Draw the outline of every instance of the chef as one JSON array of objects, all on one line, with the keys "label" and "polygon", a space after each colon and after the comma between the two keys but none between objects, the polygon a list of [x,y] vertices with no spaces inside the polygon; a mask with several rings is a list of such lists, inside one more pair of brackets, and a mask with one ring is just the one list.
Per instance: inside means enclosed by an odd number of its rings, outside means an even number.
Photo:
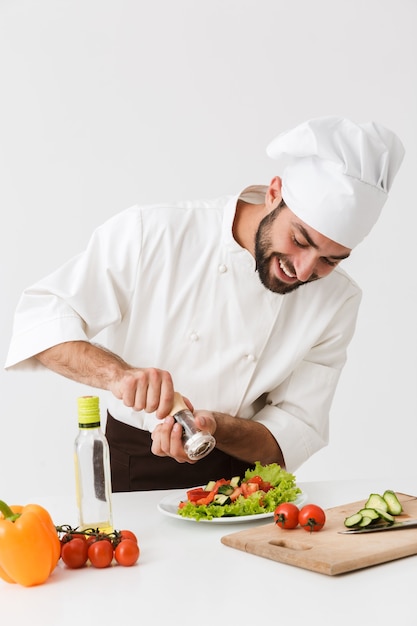
[{"label": "chef", "polygon": [[[24,291],[17,306],[6,369],[47,367],[63,376],[105,392],[107,415],[106,434],[110,444],[113,491],[123,491],[187,487],[238,474],[255,463],[278,463],[291,473],[328,442],[330,408],[354,330],[362,290],[339,265],[374,227],[404,156],[403,145],[394,133],[375,122],[360,124],[336,116],[311,119],[278,136],[268,145],[267,154],[276,161],[277,174],[268,185],[251,186],[238,194],[207,201],[193,201],[130,207],[96,228],[84,252]],[[201,460],[190,460],[184,450],[181,425],[171,415],[175,390],[181,393],[194,415],[197,428],[213,435],[216,447]]]}]

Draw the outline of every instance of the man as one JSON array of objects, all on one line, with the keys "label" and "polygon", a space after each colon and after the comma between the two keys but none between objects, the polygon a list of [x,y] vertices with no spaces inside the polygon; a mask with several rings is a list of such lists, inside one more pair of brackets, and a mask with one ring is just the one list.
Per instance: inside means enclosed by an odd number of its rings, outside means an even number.
[{"label": "man", "polygon": [[[405,152],[394,133],[375,123],[359,125],[339,117],[315,118],[277,137],[268,148],[268,155],[277,159],[279,173],[267,187],[250,187],[238,196],[203,202],[133,207],[113,217],[94,232],[86,251],[24,292],[18,306],[6,367],[45,366],[64,376],[108,392],[106,433],[110,443],[113,491],[186,487],[242,473],[257,460],[264,464],[275,462],[292,472],[328,441],[328,414],[355,324],[361,295],[359,287],[338,265],[369,232],[379,215]],[[197,427],[214,435],[217,447],[205,458],[191,463],[184,451],[181,426],[171,417],[174,390],[181,392],[194,412]]]}]

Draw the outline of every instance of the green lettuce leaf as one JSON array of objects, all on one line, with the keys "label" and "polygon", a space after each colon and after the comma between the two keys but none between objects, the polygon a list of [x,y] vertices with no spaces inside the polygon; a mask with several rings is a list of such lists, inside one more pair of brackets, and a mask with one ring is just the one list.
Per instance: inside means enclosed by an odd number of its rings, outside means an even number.
[{"label": "green lettuce leaf", "polygon": [[286,484],[295,483],[295,476],[282,469],[280,465],[274,463],[264,466],[258,460],[255,464],[254,469],[250,470],[251,469],[246,470],[244,480],[248,480],[254,476],[260,476],[265,481],[270,482],[274,487],[279,486],[283,480]]}]

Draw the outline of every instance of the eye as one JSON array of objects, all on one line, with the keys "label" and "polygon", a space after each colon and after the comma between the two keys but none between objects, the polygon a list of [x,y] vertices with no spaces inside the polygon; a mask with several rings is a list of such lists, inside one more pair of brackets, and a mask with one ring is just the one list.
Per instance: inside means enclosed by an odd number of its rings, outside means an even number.
[{"label": "eye", "polygon": [[321,260],[322,262],[331,267],[334,267],[338,265],[339,261],[332,261],[329,259],[325,257],[322,257]]},{"label": "eye", "polygon": [[308,248],[309,246],[309,244],[307,243],[303,243],[298,240],[295,236],[294,234],[292,237],[292,241],[294,244],[295,245],[300,248]]}]

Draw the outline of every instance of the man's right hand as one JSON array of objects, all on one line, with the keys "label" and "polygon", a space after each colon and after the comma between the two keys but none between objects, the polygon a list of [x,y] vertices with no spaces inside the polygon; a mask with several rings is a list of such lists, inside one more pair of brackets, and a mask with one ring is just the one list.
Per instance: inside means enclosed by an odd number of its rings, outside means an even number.
[{"label": "man's right hand", "polygon": [[155,368],[131,368],[122,372],[121,378],[110,385],[110,391],[127,406],[132,408],[137,411],[144,410],[149,413],[156,412],[156,416],[161,419],[169,415],[174,402],[174,388],[172,379],[169,372]]},{"label": "man's right hand", "polygon": [[156,412],[157,417],[162,419],[169,415],[174,402],[174,386],[170,372],[155,368],[136,368],[124,362],[121,358],[101,347],[85,341],[71,341],[56,345],[36,355],[37,359],[46,367],[70,379],[96,388],[110,391],[127,406],[138,411]]}]

